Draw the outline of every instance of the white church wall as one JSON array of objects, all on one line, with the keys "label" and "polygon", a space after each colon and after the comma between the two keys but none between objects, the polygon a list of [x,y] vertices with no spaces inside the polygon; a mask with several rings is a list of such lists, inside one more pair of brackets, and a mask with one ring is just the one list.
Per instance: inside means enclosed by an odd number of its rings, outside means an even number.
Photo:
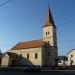
[{"label": "white church wall", "polygon": [[[12,50],[10,51],[19,55],[22,54],[22,57],[26,59],[27,59],[27,54],[29,54],[29,59],[28,59],[32,64],[37,65],[42,65],[42,47],[36,47],[38,48],[34,48],[22,49],[16,50]],[[37,60],[35,57],[35,53],[37,53]],[[23,61],[22,60],[22,62],[23,62]]]}]

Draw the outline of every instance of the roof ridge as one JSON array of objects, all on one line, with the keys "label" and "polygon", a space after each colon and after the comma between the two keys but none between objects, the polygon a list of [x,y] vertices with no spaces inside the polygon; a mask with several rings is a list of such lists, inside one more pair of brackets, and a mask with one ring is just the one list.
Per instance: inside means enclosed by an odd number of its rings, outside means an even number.
[{"label": "roof ridge", "polygon": [[35,40],[28,41],[22,42],[20,42],[14,46],[11,50],[12,50],[15,49],[13,50],[18,49],[24,49],[28,48],[39,47],[43,45],[43,40],[42,39],[39,39]]},{"label": "roof ridge", "polygon": [[43,39],[34,39],[36,40],[25,41],[17,43],[19,44],[20,43],[29,42],[41,40]]},{"label": "roof ridge", "polygon": [[73,49],[72,49],[66,54],[68,55],[71,51],[75,50],[75,48]]}]

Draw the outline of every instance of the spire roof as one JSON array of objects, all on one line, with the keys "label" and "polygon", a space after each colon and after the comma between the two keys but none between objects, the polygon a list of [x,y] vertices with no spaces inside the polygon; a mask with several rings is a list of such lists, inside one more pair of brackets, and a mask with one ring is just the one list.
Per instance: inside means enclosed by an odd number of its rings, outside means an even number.
[{"label": "spire roof", "polygon": [[48,6],[48,15],[46,17],[46,21],[44,27],[52,25],[55,27],[56,27],[54,23],[51,11],[49,5]]}]

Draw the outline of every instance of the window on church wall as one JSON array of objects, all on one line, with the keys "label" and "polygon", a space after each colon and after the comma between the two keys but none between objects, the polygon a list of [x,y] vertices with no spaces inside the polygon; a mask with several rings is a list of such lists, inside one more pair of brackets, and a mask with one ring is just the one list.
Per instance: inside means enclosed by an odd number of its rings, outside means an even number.
[{"label": "window on church wall", "polygon": [[45,33],[47,34],[45,35],[49,35],[49,31]]},{"label": "window on church wall", "polygon": [[39,58],[38,57],[37,53],[35,53],[35,59]]},{"label": "window on church wall", "polygon": [[49,40],[48,43],[49,45]]},{"label": "window on church wall", "polygon": [[49,32],[48,33],[49,35]]},{"label": "window on church wall", "polygon": [[46,34],[47,36],[47,31]]},{"label": "window on church wall", "polygon": [[27,59],[29,59],[29,54],[27,54]]}]

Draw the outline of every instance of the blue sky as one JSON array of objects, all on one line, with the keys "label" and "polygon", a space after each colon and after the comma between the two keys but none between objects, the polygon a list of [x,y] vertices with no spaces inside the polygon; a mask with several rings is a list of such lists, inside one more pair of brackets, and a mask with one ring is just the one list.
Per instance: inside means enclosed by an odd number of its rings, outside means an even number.
[{"label": "blue sky", "polygon": [[[11,1],[5,0],[0,0],[0,48],[2,52],[8,51],[11,48],[18,42],[23,41],[27,41],[41,38],[42,36],[42,26],[44,25],[46,17],[48,10],[48,0],[9,0]],[[58,47],[59,55],[66,55],[71,49],[75,48],[75,0],[49,0],[49,2],[52,13],[54,21],[57,27],[57,31]],[[5,2],[8,1],[7,3]]]}]

